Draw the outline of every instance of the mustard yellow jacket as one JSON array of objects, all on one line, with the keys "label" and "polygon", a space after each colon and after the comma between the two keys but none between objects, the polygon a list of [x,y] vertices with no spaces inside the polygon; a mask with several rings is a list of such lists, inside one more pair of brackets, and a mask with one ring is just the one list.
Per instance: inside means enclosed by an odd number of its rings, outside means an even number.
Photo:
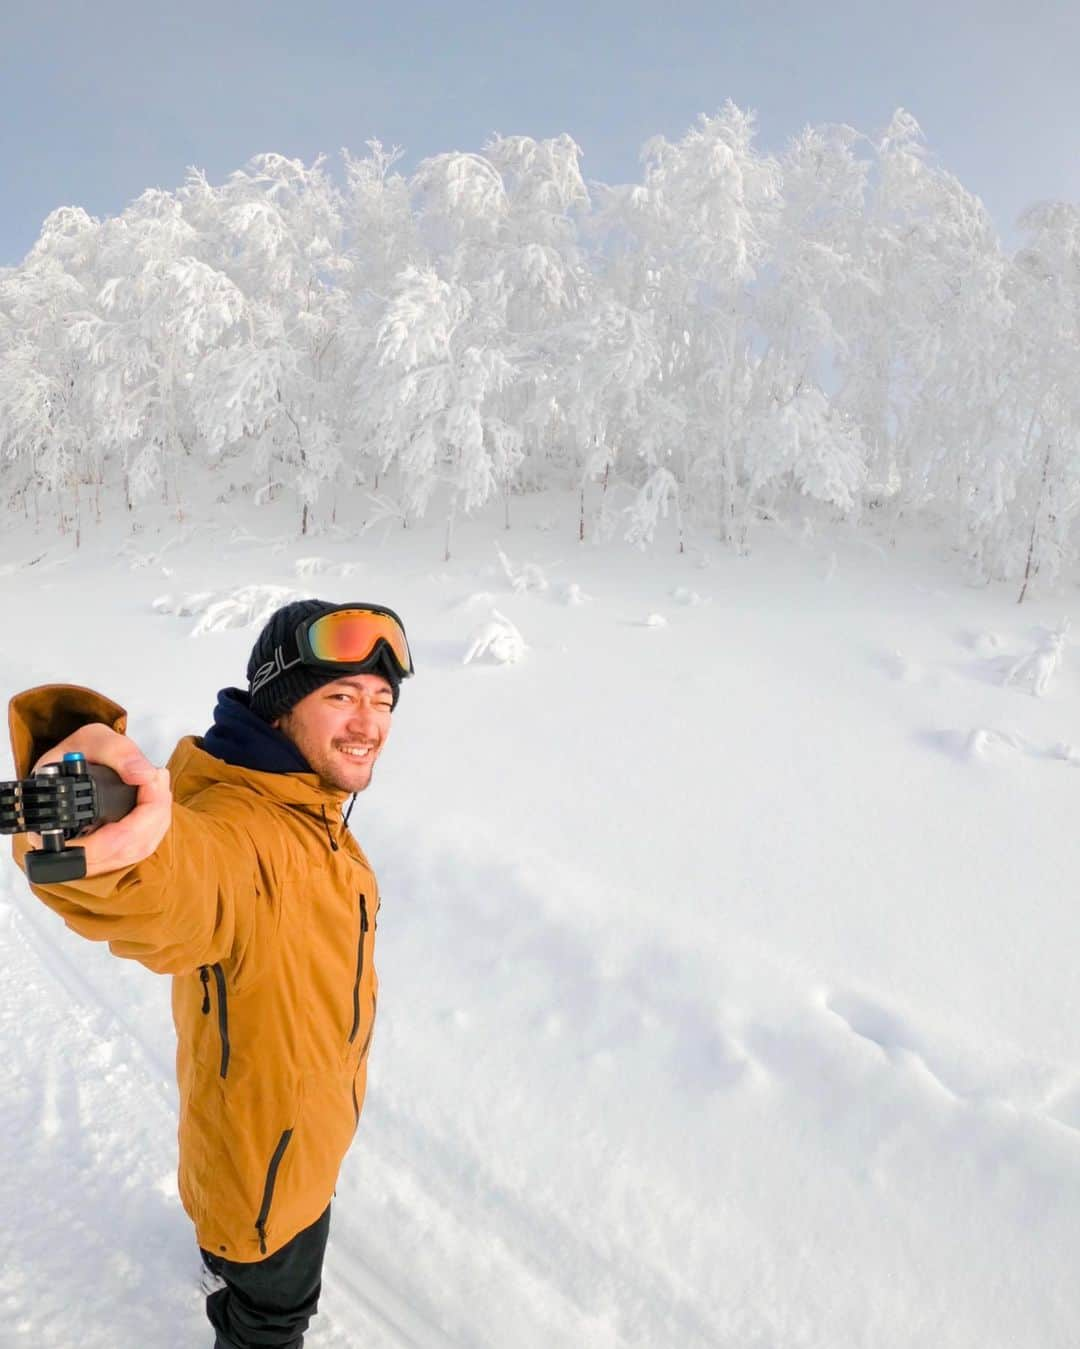
[{"label": "mustard yellow jacket", "polygon": [[[378,989],[372,957],[379,895],[370,865],[340,818],[345,793],[323,788],[313,773],[265,773],[229,765],[204,752],[194,736],[180,741],[169,762],[174,800],[171,828],[154,854],[139,864],[98,877],[32,890],[76,932],[158,972],[171,974],[179,1092],[179,1192],[202,1247],[240,1263],[264,1259],[317,1219],[331,1200],[341,1163],[360,1118]],[[124,733],[126,712],[102,695],[72,686],[44,686],[13,698],[9,719],[17,775],[25,777],[41,755],[82,724],[101,722]],[[15,859],[21,866],[27,840],[15,837]]]}]

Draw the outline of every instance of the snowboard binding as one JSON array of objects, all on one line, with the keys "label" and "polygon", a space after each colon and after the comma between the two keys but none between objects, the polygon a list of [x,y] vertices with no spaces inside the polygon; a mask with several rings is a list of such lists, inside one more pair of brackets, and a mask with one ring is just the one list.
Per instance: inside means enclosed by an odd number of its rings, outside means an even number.
[{"label": "snowboard binding", "polygon": [[60,763],[41,766],[31,778],[0,782],[0,834],[39,833],[42,839],[42,847],[25,854],[26,874],[31,883],[58,884],[83,878],[86,873],[85,849],[68,846],[68,841],[91,831],[100,824],[114,822],[126,816],[135,805],[136,789],[124,783],[114,771],[102,765],[88,763],[82,753],[66,753]]}]

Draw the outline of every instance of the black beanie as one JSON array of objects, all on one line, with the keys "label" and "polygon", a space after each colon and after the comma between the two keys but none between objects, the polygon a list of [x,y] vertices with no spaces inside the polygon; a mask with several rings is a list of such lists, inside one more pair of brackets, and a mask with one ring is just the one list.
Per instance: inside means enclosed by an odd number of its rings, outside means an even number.
[{"label": "black beanie", "polygon": [[[259,669],[275,661],[275,651],[280,648],[283,663],[287,665],[300,655],[294,635],[298,624],[304,620],[340,608],[338,604],[313,599],[296,601],[279,608],[266,623],[253,646],[247,668],[248,688]],[[297,663],[269,680],[250,696],[250,708],[264,721],[271,723],[288,711],[306,696],[340,676],[340,672]],[[395,707],[400,693],[400,678],[391,661],[380,657],[371,668],[386,677],[391,686]]]}]

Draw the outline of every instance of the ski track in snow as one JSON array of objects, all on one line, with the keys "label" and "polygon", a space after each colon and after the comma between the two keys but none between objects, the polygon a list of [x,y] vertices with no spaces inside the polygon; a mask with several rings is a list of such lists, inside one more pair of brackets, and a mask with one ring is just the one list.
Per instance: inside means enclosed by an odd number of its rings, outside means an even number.
[{"label": "ski track in snow", "polygon": [[195,1250],[181,1227],[173,1177],[175,1122],[168,1083],[161,1075],[161,1053],[148,1050],[136,1021],[110,1009],[97,982],[78,972],[69,956],[57,954],[60,944],[44,951],[34,930],[39,916],[24,912],[29,896],[10,903],[13,877],[5,873],[3,926],[0,930],[0,1027],[5,1047],[22,1046],[21,1053],[5,1054],[0,1071],[9,1144],[0,1163],[0,1189],[6,1197],[3,1252],[5,1324],[16,1337],[6,1343],[69,1349],[74,1343],[116,1343],[105,1330],[96,1341],[93,1327],[109,1327],[123,1302],[123,1330],[129,1344],[190,1345],[193,1325],[165,1339],[161,1327],[182,1320],[190,1292],[176,1278]]}]

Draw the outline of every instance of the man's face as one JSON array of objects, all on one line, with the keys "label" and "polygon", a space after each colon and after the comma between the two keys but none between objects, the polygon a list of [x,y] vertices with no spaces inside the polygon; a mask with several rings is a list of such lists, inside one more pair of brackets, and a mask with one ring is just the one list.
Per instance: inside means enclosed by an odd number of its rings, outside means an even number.
[{"label": "man's face", "polygon": [[323,782],[330,786],[353,793],[364,790],[370,783],[374,765],[391,729],[392,690],[388,681],[379,674],[357,674],[344,676],[315,690],[272,724],[294,743]]}]

